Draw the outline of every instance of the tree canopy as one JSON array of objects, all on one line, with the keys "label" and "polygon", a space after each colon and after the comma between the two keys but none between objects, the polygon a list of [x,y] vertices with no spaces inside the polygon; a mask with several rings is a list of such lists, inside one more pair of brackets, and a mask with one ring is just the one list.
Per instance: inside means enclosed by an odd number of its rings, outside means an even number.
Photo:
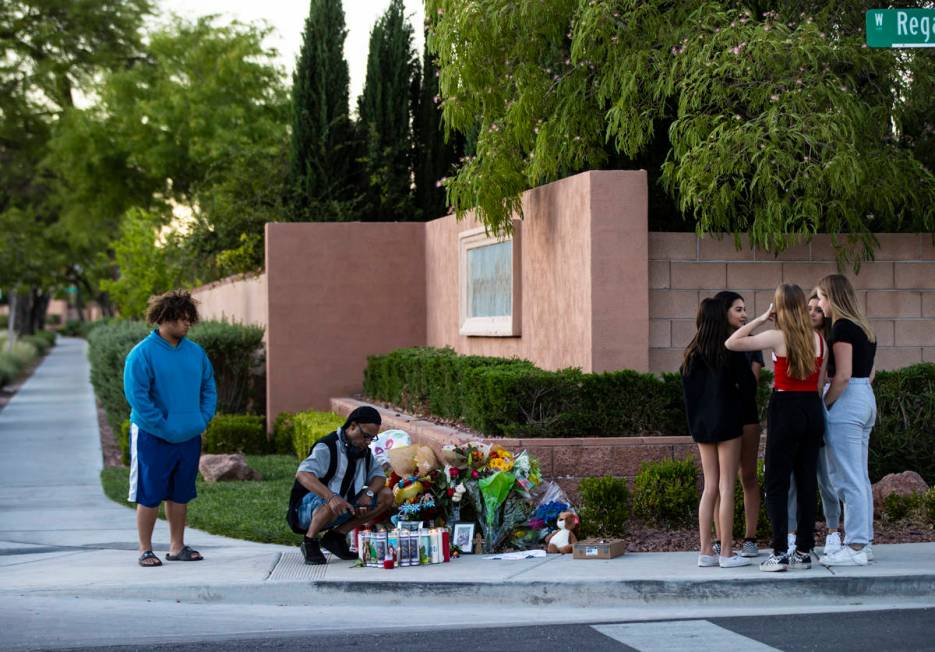
[{"label": "tree canopy", "polygon": [[921,144],[931,137],[933,54],[928,51],[878,51],[863,47],[863,11],[850,2],[732,2],[641,0],[426,0],[427,13],[434,20],[429,42],[439,61],[444,122],[449,132],[478,133],[476,151],[447,182],[448,200],[459,215],[472,208],[493,231],[509,231],[511,214],[522,213],[518,195],[524,190],[589,168],[647,166],[651,181],[698,233],[749,233],[754,245],[775,252],[818,232],[845,233],[852,247],[841,252],[855,258],[872,254],[873,231],[908,229],[935,231],[935,183],[930,156]]}]

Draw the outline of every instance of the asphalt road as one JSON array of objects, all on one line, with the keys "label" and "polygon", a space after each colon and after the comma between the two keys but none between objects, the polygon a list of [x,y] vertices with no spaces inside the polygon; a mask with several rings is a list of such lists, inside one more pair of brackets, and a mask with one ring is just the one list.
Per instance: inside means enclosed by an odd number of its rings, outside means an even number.
[{"label": "asphalt road", "polygon": [[830,614],[781,615],[580,625],[549,625],[522,627],[370,633],[352,632],[345,634],[270,636],[242,639],[215,639],[148,646],[117,646],[63,649],[108,652],[120,652],[145,649],[161,652],[193,652],[257,650],[301,650],[411,652],[415,649],[433,649],[451,652],[482,650],[508,650],[512,652],[544,652],[550,650],[578,650],[592,652],[631,650],[682,650],[693,652],[718,649],[734,652],[780,650],[788,652],[829,649],[876,652],[887,650],[935,651],[935,609],[848,612],[845,606]]}]

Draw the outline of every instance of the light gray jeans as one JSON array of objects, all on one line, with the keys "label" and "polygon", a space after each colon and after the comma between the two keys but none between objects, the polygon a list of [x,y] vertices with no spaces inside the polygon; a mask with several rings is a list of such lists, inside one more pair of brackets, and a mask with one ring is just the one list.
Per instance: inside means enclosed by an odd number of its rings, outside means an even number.
[{"label": "light gray jeans", "polygon": [[868,455],[870,434],[877,417],[877,408],[874,394],[868,378],[851,378],[845,390],[826,413],[825,450],[831,482],[836,494],[844,502],[845,536],[844,543],[858,545],[870,543],[873,538],[873,497],[868,471]]},{"label": "light gray jeans", "polygon": [[[817,461],[817,478],[826,528],[837,529],[840,525],[841,510],[840,501],[833,487],[829,473],[828,446],[826,445],[819,449]],[[788,532],[794,532],[797,528],[797,491],[794,474],[790,478],[790,486],[788,500]]]}]

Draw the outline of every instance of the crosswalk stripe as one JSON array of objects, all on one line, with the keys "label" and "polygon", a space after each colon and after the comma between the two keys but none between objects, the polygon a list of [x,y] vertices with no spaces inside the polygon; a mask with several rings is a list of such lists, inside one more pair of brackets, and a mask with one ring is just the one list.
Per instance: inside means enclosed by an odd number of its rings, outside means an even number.
[{"label": "crosswalk stripe", "polygon": [[713,649],[728,649],[734,652],[758,652],[777,651],[774,648],[716,625],[705,620],[680,621],[592,625],[596,631],[641,652],[654,652],[664,650],[668,652],[696,652]]}]

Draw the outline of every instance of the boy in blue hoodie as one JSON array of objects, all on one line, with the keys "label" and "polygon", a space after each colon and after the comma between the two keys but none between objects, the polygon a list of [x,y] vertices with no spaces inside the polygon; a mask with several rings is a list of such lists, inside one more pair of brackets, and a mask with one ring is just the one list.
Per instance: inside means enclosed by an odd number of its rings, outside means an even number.
[{"label": "boy in blue hoodie", "polygon": [[212,365],[201,346],[185,338],[190,326],[198,321],[197,307],[189,292],[177,290],[150,299],[146,320],[156,326],[149,336],[135,346],[127,357],[124,372],[124,393],[131,407],[130,434],[131,467],[128,500],[137,503],[137,522],[140,550],[139,564],[146,567],[163,565],[152,549],[152,535],[160,503],[165,500],[170,532],[170,549],[165,558],[169,561],[199,561],[203,557],[184,543],[187,503],[196,496],[195,483],[201,451],[201,436],[215,412],[217,396]]}]

